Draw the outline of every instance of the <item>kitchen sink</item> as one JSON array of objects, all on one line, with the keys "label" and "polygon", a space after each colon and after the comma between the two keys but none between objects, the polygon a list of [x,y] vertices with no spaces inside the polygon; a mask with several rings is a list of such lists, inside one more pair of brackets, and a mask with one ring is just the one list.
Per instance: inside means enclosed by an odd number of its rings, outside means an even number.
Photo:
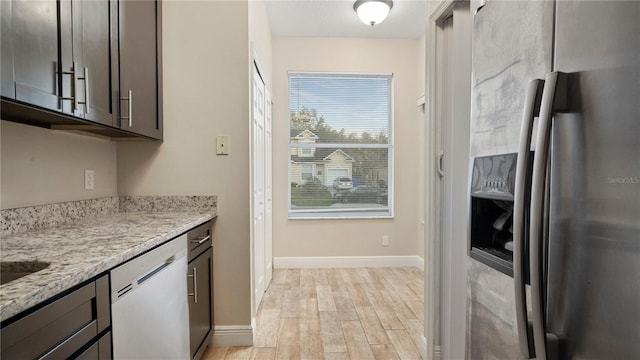
[{"label": "kitchen sink", "polygon": [[14,280],[18,279],[24,276],[37,272],[46,268],[50,265],[50,263],[35,261],[18,261],[14,262],[10,261],[0,261],[0,286]]}]

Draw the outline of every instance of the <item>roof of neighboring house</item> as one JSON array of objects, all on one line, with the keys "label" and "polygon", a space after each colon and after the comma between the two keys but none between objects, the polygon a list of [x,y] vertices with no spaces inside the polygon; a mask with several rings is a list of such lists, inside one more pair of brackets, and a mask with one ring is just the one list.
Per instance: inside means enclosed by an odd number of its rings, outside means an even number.
[{"label": "roof of neighboring house", "polygon": [[314,156],[306,156],[302,157],[298,156],[291,156],[291,161],[298,163],[308,163],[312,162],[313,163],[317,162],[330,161],[334,153],[338,152],[342,153],[345,157],[347,161],[355,161],[352,157],[340,149],[332,148],[316,148]]},{"label": "roof of neighboring house", "polygon": [[317,135],[313,132],[310,130],[307,129],[303,130],[290,130],[290,137],[294,139],[300,139],[305,138],[301,135],[307,131],[310,135],[310,137],[316,139],[316,140],[319,139],[318,135]]},{"label": "roof of neighboring house", "polygon": [[325,140],[330,138],[335,135],[331,132],[330,132],[323,130],[309,130],[307,129],[303,130],[295,129],[291,129],[290,132],[290,138],[293,139],[300,139],[304,137],[300,136],[305,132],[309,132],[311,135],[311,137],[317,140],[320,139],[325,139]]}]

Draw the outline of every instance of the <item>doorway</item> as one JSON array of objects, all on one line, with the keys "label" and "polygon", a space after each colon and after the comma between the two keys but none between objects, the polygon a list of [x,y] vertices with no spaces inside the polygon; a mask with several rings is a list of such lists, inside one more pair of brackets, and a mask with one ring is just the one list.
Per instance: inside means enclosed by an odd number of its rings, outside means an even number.
[{"label": "doorway", "polygon": [[426,183],[427,203],[426,222],[429,226],[429,231],[425,233],[425,257],[427,264],[425,271],[425,336],[427,340],[427,359],[450,358],[465,358],[466,320],[466,251],[468,235],[466,216],[468,209],[468,181],[471,74],[471,17],[469,11],[469,2],[452,1],[442,1],[428,19],[427,85],[429,102],[426,134],[427,146]]},{"label": "doorway", "polygon": [[272,124],[272,101],[270,92],[262,76],[258,62],[254,60],[252,76],[251,111],[251,170],[252,212],[251,251],[252,317],[256,315],[263,296],[271,280],[273,267],[272,254]]}]

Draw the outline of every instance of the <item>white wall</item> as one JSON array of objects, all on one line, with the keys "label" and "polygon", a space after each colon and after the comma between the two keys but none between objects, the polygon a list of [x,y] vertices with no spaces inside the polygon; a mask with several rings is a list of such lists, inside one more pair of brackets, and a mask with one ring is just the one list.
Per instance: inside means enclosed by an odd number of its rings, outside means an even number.
[{"label": "white wall", "polygon": [[249,30],[250,42],[252,49],[261,68],[263,79],[267,88],[271,89],[272,83],[272,42],[271,29],[265,4],[265,0],[252,0],[248,2],[249,10]]},{"label": "white wall", "polygon": [[[377,256],[418,255],[419,200],[421,164],[416,161],[421,150],[422,134],[419,129],[416,100],[418,96],[418,40],[326,38],[294,38],[274,37],[273,42],[273,90],[275,101],[274,114],[274,257],[355,256]],[[395,194],[394,219],[357,220],[288,220],[288,181],[287,177],[289,124],[287,71],[323,71],[369,73],[394,73],[394,82]],[[382,235],[390,235],[390,246],[382,248]]]},{"label": "white wall", "polygon": [[[250,325],[250,224],[249,201],[249,42],[248,3],[244,1],[164,1],[163,9],[164,142],[160,143],[138,142],[118,143],[118,190],[120,195],[218,195],[219,213],[214,234],[214,306],[216,325]],[[229,156],[216,156],[215,136],[229,135]]]},{"label": "white wall", "polygon": [[[1,126],[1,157],[0,204],[3,209],[105,197],[117,196],[116,181],[116,144],[107,138],[92,137],[2,121]],[[94,190],[84,190],[84,169],[93,169],[95,176]]]}]

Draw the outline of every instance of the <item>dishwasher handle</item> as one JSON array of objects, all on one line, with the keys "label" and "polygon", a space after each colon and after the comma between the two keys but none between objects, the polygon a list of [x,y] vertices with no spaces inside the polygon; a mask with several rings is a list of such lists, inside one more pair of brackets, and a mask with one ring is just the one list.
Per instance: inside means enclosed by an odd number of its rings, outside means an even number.
[{"label": "dishwasher handle", "polygon": [[182,257],[186,257],[187,253],[187,234],[182,235],[153,249],[114,268],[110,272],[111,304],[115,303],[129,293],[135,292],[138,287],[146,283],[168,267],[178,262]]},{"label": "dishwasher handle", "polygon": [[158,265],[145,274],[144,274],[137,279],[137,284],[140,285],[144,282],[148,280],[165,268],[171,264],[176,260],[176,256],[174,255],[165,260],[163,263]]}]

